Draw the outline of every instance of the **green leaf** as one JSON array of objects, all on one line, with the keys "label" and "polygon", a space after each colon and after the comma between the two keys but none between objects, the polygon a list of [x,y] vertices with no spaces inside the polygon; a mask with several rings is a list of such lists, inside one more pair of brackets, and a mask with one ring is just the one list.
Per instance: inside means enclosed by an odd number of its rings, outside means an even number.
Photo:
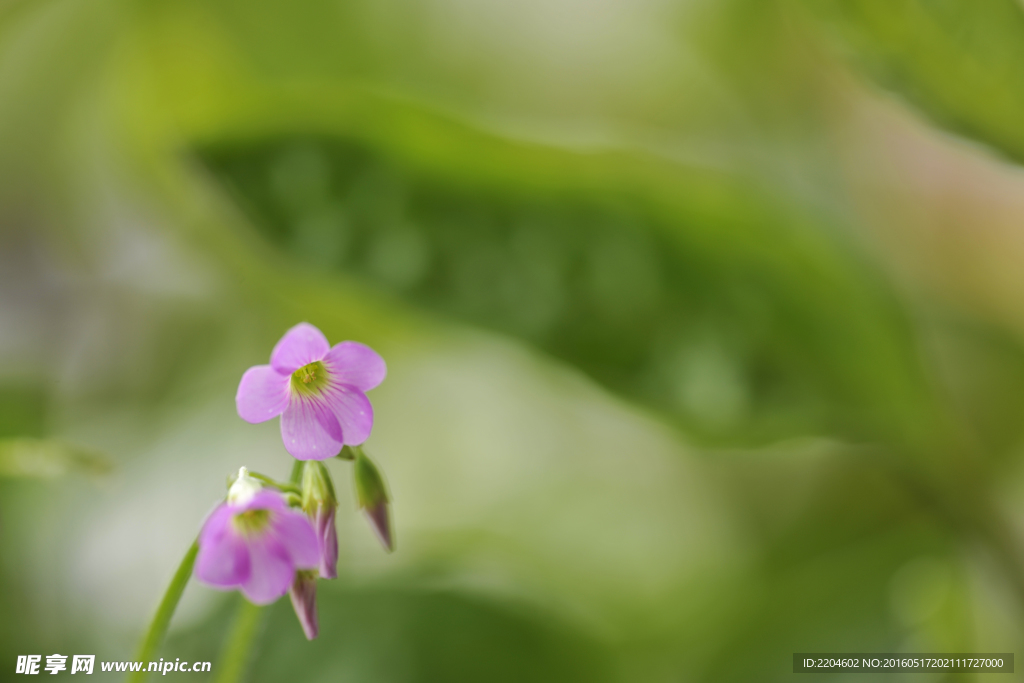
[{"label": "green leaf", "polygon": [[508,141],[387,100],[368,101],[336,117],[336,132],[235,137],[201,145],[198,153],[268,241],[287,254],[297,271],[354,277],[413,307],[516,337],[577,368],[612,391],[660,413],[712,444],[756,444],[808,433],[858,439],[901,438],[934,422],[909,323],[885,284],[834,227],[737,179],[626,153],[581,153]]},{"label": "green leaf", "polygon": [[[322,675],[334,680],[381,681],[443,681],[447,683],[490,681],[497,683],[526,681],[563,683],[571,681],[601,682],[617,680],[607,648],[597,637],[544,607],[513,599],[501,599],[448,589],[425,589],[404,585],[352,585],[343,579],[317,582],[321,635],[313,641],[305,640],[287,599],[266,607],[266,626],[259,632],[248,679],[258,683],[292,677],[296,680],[317,680]],[[187,627],[171,637],[167,650],[194,660],[217,660],[215,647],[228,627],[230,613],[240,597],[225,602],[224,606],[202,622]]]},{"label": "green leaf", "polygon": [[0,439],[0,477],[50,478],[62,476],[69,473],[103,474],[109,472],[112,466],[109,460],[101,454],[53,439],[23,438]]},{"label": "green leaf", "polygon": [[1024,131],[1019,123],[1024,119],[1024,10],[1016,0],[984,0],[973,2],[948,0],[815,0],[806,3],[822,21],[842,50],[885,87],[903,95],[949,129],[987,143],[1020,162],[1024,159]]}]

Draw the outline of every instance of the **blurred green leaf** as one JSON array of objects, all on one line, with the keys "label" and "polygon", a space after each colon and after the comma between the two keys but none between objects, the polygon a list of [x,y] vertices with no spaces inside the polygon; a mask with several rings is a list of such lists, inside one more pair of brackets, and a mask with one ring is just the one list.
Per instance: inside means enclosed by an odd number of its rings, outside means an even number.
[{"label": "blurred green leaf", "polygon": [[[501,600],[446,590],[433,590],[403,586],[354,586],[342,579],[317,582],[321,635],[310,643],[303,636],[289,601],[281,600],[271,607],[266,629],[260,633],[248,681],[278,681],[284,679],[311,681],[469,682],[570,681],[600,682],[617,679],[600,641],[553,614],[515,600]],[[164,651],[197,659],[213,660],[213,670],[217,672],[216,650],[237,597],[203,623],[172,637]]]},{"label": "blurred green leaf", "polygon": [[75,472],[90,474],[105,474],[113,467],[109,460],[101,454],[51,439],[23,438],[0,439],[0,477],[52,478]]},{"label": "blurred green leaf", "polygon": [[960,421],[965,435],[965,447],[973,452],[972,461],[974,468],[985,469],[993,482],[1004,479],[1008,469],[1013,471],[1024,433],[1024,349],[1015,333],[971,316],[946,310],[922,316],[924,332],[937,377],[954,413]]},{"label": "blurred green leaf", "polygon": [[608,388],[662,413],[712,443],[759,443],[807,433],[837,434],[850,439],[901,438],[931,422],[928,388],[919,367],[910,326],[886,285],[836,229],[735,179],[623,153],[578,153],[508,141],[380,100],[372,130],[356,124],[336,135],[281,135],[205,143],[198,153],[270,241],[288,254],[301,272],[346,273],[425,310],[515,336],[578,368]]},{"label": "blurred green leaf", "polygon": [[0,437],[27,436],[37,437],[43,435],[45,431],[48,397],[44,391],[38,386],[4,384],[0,386]]},{"label": "blurred green leaf", "polygon": [[[239,376],[298,318],[317,322],[335,340],[351,335],[384,349],[395,373],[373,400],[381,409],[376,436],[403,492],[408,543],[394,556],[364,555],[354,531],[343,544],[349,576],[319,584],[323,635],[306,643],[285,599],[274,606],[251,673],[256,680],[529,681],[790,680],[785,653],[807,648],[892,650],[926,641],[932,651],[965,651],[1019,627],[1002,583],[1024,584],[1012,561],[1017,537],[1001,531],[989,482],[1010,483],[1024,423],[1024,355],[1017,340],[972,321],[937,321],[914,298],[901,298],[835,219],[806,208],[835,205],[842,165],[827,142],[838,72],[817,60],[815,28],[789,0],[729,0],[656,16],[672,29],[651,31],[652,18],[617,11],[664,3],[614,3],[591,13],[557,3],[458,3],[359,1],[114,3],[78,1],[9,6],[0,74],[3,229],[52,231],[3,256],[40,274],[29,282],[7,273],[12,293],[40,291],[4,321],[36,323],[40,368],[61,392],[38,392],[38,373],[12,355],[7,366],[34,381],[0,396],[2,572],[0,653],[94,651],[115,660],[131,601],[119,600],[129,579],[158,591],[158,546],[177,531],[189,534],[220,489],[221,459],[281,454],[275,425],[240,425],[230,403]],[[1014,4],[895,1],[818,4],[822,18],[879,79],[919,102],[946,124],[1008,149],[1016,134],[1019,10]],[[700,461],[650,424],[574,383],[560,384],[500,344],[439,338],[415,322],[425,318],[490,330],[545,354],[712,444],[759,444],[806,433],[889,443],[868,450],[812,439]],[[52,400],[58,426],[140,459],[118,496],[44,496],[25,478],[105,469],[105,459],[44,437]],[[184,611],[164,655],[216,661],[227,612],[196,623]],[[204,192],[208,170],[246,212],[248,223]],[[529,145],[460,123],[461,116],[543,140]],[[927,465],[950,452],[949,491],[931,485]],[[628,149],[628,140],[702,164],[692,168]],[[766,187],[713,169],[747,164],[768,178]],[[683,25],[694,45],[666,45]],[[182,162],[181,151],[196,151],[207,169]],[[623,145],[624,151],[595,151],[594,139]],[[523,375],[523,384],[501,384],[504,371]],[[909,441],[922,459],[904,462]]]},{"label": "blurred green leaf", "polygon": [[[796,456],[791,453],[769,458],[747,455],[718,461],[731,486],[735,512],[743,519],[757,553],[726,586],[704,585],[677,598],[681,618],[677,640],[694,646],[692,652],[679,652],[676,669],[689,672],[695,680],[736,681],[789,681],[793,672],[778,661],[779,652],[812,651],[899,651],[912,641],[927,651],[952,651],[984,646],[973,641],[964,564],[956,535],[935,520],[931,511],[878,461],[862,453],[834,451]],[[939,569],[930,593],[924,595],[913,581],[908,587],[893,580],[907,569],[926,563]],[[703,595],[712,588],[716,597],[695,614],[690,612],[695,593]],[[707,625],[723,617],[730,626],[710,640]]]},{"label": "blurred green leaf", "polygon": [[1024,116],[1024,10],[1016,0],[984,0],[970,3],[953,0],[815,0],[804,3],[824,22],[843,50],[882,85],[906,97],[944,126],[993,146],[1018,161],[1024,160],[1024,135],[1020,123]]}]

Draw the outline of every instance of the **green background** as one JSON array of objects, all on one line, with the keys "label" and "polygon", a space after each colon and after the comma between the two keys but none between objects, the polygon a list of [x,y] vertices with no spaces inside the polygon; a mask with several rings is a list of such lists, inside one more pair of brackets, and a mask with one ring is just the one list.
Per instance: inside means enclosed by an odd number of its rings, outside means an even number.
[{"label": "green background", "polygon": [[[177,0],[0,0],[0,679],[12,678],[17,654],[95,654],[100,661],[128,659],[179,559],[239,465],[284,479],[292,466],[273,421],[254,427],[237,418],[232,400],[239,378],[297,321],[317,324],[333,343],[350,338],[371,345],[388,360],[389,378],[370,394],[377,418],[367,449],[387,474],[398,550],[386,555],[355,508],[348,462],[330,463],[339,494],[339,579],[319,584],[321,637],[307,644],[285,599],[264,612],[247,675],[253,681],[777,681],[791,678],[792,652],[1013,652],[1024,637],[1024,173],[1024,8],[1012,0],[490,0]],[[213,660],[213,674],[174,674],[212,681],[239,597],[190,584],[161,657]],[[957,673],[926,680],[989,679]]]}]

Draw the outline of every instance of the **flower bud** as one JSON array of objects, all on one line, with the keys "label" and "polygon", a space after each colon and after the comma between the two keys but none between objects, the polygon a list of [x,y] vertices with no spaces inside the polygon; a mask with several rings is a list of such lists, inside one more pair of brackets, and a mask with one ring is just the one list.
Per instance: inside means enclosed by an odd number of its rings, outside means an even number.
[{"label": "flower bud", "polygon": [[381,473],[375,464],[363,453],[361,449],[357,449],[354,465],[354,476],[358,505],[363,509],[372,527],[386,551],[390,552],[394,549],[393,536],[390,522],[389,499]]},{"label": "flower bud", "polygon": [[329,472],[323,464],[317,461],[307,461],[303,470],[302,481],[302,508],[312,521],[317,534],[320,557],[319,573],[321,578],[332,579],[337,577],[338,544],[335,523],[335,515],[337,504],[335,493]]},{"label": "flower bud", "polygon": [[316,599],[316,572],[307,570],[297,571],[289,593],[292,604],[301,626],[308,640],[312,640],[317,637],[319,629]]},{"label": "flower bud", "polygon": [[227,499],[229,504],[234,505],[242,505],[246,504],[254,498],[256,494],[263,488],[261,482],[249,475],[247,468],[243,466],[239,470],[238,474],[230,481]]}]

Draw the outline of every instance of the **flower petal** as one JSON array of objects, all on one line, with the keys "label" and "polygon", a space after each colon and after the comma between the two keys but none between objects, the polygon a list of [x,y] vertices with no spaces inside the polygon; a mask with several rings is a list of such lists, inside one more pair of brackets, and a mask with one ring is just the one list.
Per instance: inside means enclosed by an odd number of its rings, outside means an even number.
[{"label": "flower petal", "polygon": [[235,533],[229,524],[234,511],[228,506],[222,503],[209,517],[203,527],[199,537],[199,549],[195,569],[195,577],[204,583],[223,588],[233,588],[249,580],[251,568],[250,555],[246,542]]},{"label": "flower petal", "polygon": [[352,386],[341,384],[333,384],[324,392],[323,399],[335,416],[340,426],[344,444],[351,445],[359,445],[366,441],[370,434],[373,423],[373,409],[370,402],[363,392]]},{"label": "flower petal", "polygon": [[273,533],[286,549],[294,566],[299,569],[312,569],[318,566],[320,557],[316,533],[310,521],[304,513],[292,510],[287,510],[275,515],[272,522]]},{"label": "flower petal", "polygon": [[242,377],[236,395],[236,407],[240,417],[250,423],[260,423],[280,415],[288,405],[289,394],[288,390],[289,376],[278,372],[268,365],[250,367]]},{"label": "flower petal", "polygon": [[321,460],[338,455],[343,445],[342,436],[343,432],[338,420],[322,398],[293,396],[281,419],[281,433],[286,450],[294,457],[300,460]]},{"label": "flower petal", "polygon": [[323,360],[332,376],[333,380],[339,383],[350,385],[364,392],[371,390],[380,384],[385,378],[387,371],[385,362],[380,355],[366,345],[352,341],[345,341],[334,346]]},{"label": "flower petal", "polygon": [[330,350],[329,344],[322,332],[311,324],[303,322],[291,328],[277,344],[274,348],[271,357],[271,366],[281,374],[289,375],[297,369],[312,362],[322,360]]},{"label": "flower petal", "polygon": [[240,505],[230,506],[234,514],[254,509],[261,509],[285,512],[290,510],[285,497],[279,492],[273,489],[267,488],[263,488],[254,494],[252,498]]},{"label": "flower petal", "polygon": [[294,577],[295,570],[286,548],[274,534],[269,533],[249,537],[249,547],[251,562],[251,570],[248,579],[241,584],[241,591],[253,603],[259,605],[269,604],[286,593],[290,587]]}]

